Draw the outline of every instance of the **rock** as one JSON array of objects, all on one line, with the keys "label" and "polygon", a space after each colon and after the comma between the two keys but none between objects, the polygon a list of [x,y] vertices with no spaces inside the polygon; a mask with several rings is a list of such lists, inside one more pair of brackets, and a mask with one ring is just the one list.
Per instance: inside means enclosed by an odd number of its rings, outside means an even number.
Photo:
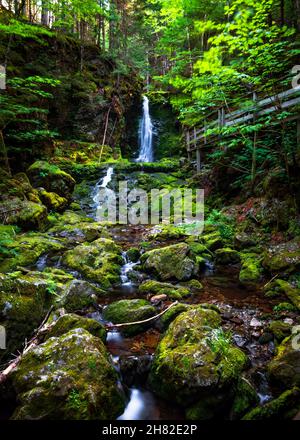
[{"label": "rock", "polygon": [[299,412],[300,404],[300,392],[299,388],[295,387],[290,390],[287,390],[276,399],[266,403],[264,406],[259,406],[255,408],[248,413],[243,417],[243,420],[271,420],[269,419],[277,420],[290,419]]},{"label": "rock", "polygon": [[152,357],[153,356],[149,355],[137,356],[139,357],[131,356],[129,357],[121,356],[119,361],[119,365],[122,378],[123,381],[128,387],[132,387],[134,385],[144,384],[146,380],[149,373],[151,367]]},{"label": "rock", "polygon": [[18,395],[18,407],[14,413],[12,419],[17,420],[109,420],[114,419],[123,412],[125,405],[124,395],[118,386],[118,379],[102,341],[83,329],[76,329],[56,338],[51,338],[44,343],[34,348],[24,356],[12,376],[13,385]]},{"label": "rock", "polygon": [[264,332],[260,337],[258,342],[262,345],[268,344],[273,341],[274,337],[274,336],[271,332],[265,331]]},{"label": "rock", "polygon": [[242,285],[246,287],[252,288],[256,287],[261,280],[262,276],[262,272],[261,261],[258,255],[254,254],[241,254],[242,262],[242,267],[239,276],[239,280]]},{"label": "rock", "polygon": [[241,350],[233,346],[230,341],[220,329],[221,319],[220,314],[211,308],[199,306],[191,308],[186,312],[180,314],[172,323],[157,348],[149,377],[149,384],[155,393],[167,400],[174,402],[187,408],[187,418],[200,420],[210,418],[232,399],[232,391],[247,363],[247,358]]},{"label": "rock", "polygon": [[[277,349],[277,354],[273,360],[269,363],[268,368],[269,377],[272,382],[284,389],[295,386],[300,386],[300,352],[299,343],[297,344],[298,339],[299,341],[299,336],[294,335],[285,339]],[[299,347],[296,350],[295,345]]]},{"label": "rock", "polygon": [[1,202],[1,209],[5,212],[7,212],[6,223],[16,225],[20,227],[25,230],[40,230],[44,229],[47,221],[47,214],[48,216],[47,208],[43,205],[30,201],[26,200],[22,200],[17,198],[12,198],[6,201]]},{"label": "rock", "polygon": [[286,281],[278,279],[277,281],[276,279],[276,284],[279,292],[284,293],[287,297],[294,305],[299,311],[300,309],[300,289],[296,287],[294,287],[289,283]]},{"label": "rock", "polygon": [[44,161],[37,161],[28,168],[27,173],[33,186],[37,188],[42,187],[49,192],[53,192],[69,200],[72,194],[76,183],[72,176],[61,170],[58,166],[50,164]]},{"label": "rock", "polygon": [[25,340],[33,336],[34,330],[40,325],[51,305],[54,299],[51,290],[52,285],[50,281],[44,278],[39,278],[36,276],[25,276],[20,273],[17,277],[0,274],[0,325],[4,326],[6,330],[7,349],[0,352],[0,357],[1,361],[7,359],[10,355],[18,350],[22,350]]},{"label": "rock", "polygon": [[294,240],[289,242],[277,245],[271,246],[265,254],[263,262],[263,267],[272,273],[291,273],[295,271],[300,268],[300,244],[299,240]]},{"label": "rock", "polygon": [[168,298],[168,296],[164,294],[160,294],[162,295],[156,295],[152,297],[151,296],[150,302],[155,305],[155,304],[159,304],[159,303],[167,300]]},{"label": "rock", "polygon": [[[142,321],[152,317],[156,315],[157,313],[156,309],[147,301],[142,299],[135,299],[131,300],[122,300],[114,302],[106,307],[103,312],[103,315],[106,320],[114,324],[118,324]],[[126,336],[130,336],[135,335],[144,331],[151,326],[151,322],[149,323],[122,327],[121,330]]]},{"label": "rock", "polygon": [[37,263],[38,259],[45,254],[50,254],[63,251],[65,247],[63,240],[55,239],[44,234],[36,233],[27,233],[29,234],[16,235],[18,236],[13,235],[2,245],[2,249],[0,251],[0,272],[8,272],[14,270],[19,266],[25,267],[27,266],[31,266]]},{"label": "rock", "polygon": [[57,194],[53,192],[47,192],[46,190],[42,189],[38,192],[38,193],[41,200],[46,207],[51,211],[62,212],[66,208],[68,204],[68,200],[66,198],[62,197]]},{"label": "rock", "polygon": [[263,327],[263,323],[256,318],[254,316],[250,322],[250,326],[254,328],[259,328]]},{"label": "rock", "polygon": [[235,243],[239,249],[249,248],[250,247],[254,247],[257,245],[258,241],[257,237],[244,232],[242,232],[235,235]]},{"label": "rock", "polygon": [[163,283],[152,280],[148,281],[144,281],[139,287],[139,292],[143,294],[151,294],[166,295],[170,299],[180,299],[191,295],[190,289],[180,286],[175,286],[171,284],[167,283]]},{"label": "rock", "polygon": [[142,257],[142,261],[144,269],[157,275],[162,281],[176,279],[180,281],[188,280],[199,271],[195,261],[189,256],[190,250],[188,245],[184,243],[178,244],[159,249],[155,249],[146,253]]},{"label": "rock", "polygon": [[243,376],[238,382],[234,399],[230,413],[230,418],[234,420],[241,419],[251,408],[259,403],[259,398],[257,393],[255,389],[251,383],[246,379]]},{"label": "rock", "polygon": [[140,253],[139,249],[136,248],[132,248],[127,251],[127,256],[129,260],[130,261],[134,263],[138,262],[140,258]]},{"label": "rock", "polygon": [[213,252],[216,251],[216,250],[224,247],[224,241],[221,236],[218,230],[217,232],[214,232],[204,235],[201,236],[201,240],[204,244],[208,250]]},{"label": "rock", "polygon": [[83,317],[73,314],[65,314],[61,316],[58,316],[54,326],[50,330],[46,335],[45,340],[54,337],[59,337],[72,330],[80,328],[86,330],[94,336],[101,339],[104,344],[106,341],[106,331],[104,326],[100,323],[94,319],[87,318]]},{"label": "rock", "polygon": [[123,261],[120,248],[110,239],[101,238],[89,244],[85,243],[65,253],[62,260],[63,264],[82,273],[89,280],[98,282],[102,288],[109,288],[115,283],[119,282],[121,267]]},{"label": "rock", "polygon": [[271,332],[274,336],[277,342],[282,342],[286,337],[290,336],[292,330],[290,324],[285,323],[281,321],[273,321],[269,324],[268,328],[269,332]]},{"label": "rock", "polygon": [[193,279],[185,282],[182,282],[178,285],[185,287],[189,289],[193,292],[197,292],[203,290],[203,286],[199,280]]},{"label": "rock", "polygon": [[91,307],[97,307],[97,298],[106,294],[107,293],[89,283],[85,281],[77,280],[73,280],[67,286],[65,291],[63,295],[59,301],[59,306],[64,307],[67,312],[74,312],[83,311]]},{"label": "rock", "polygon": [[224,265],[235,264],[240,263],[241,259],[239,252],[229,248],[222,248],[215,251],[216,259],[216,263],[220,265]]}]

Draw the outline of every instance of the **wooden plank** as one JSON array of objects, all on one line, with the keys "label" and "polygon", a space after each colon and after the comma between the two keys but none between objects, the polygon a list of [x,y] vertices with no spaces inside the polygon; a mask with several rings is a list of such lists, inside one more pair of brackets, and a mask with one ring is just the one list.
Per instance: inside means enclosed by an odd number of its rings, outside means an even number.
[{"label": "wooden plank", "polygon": [[197,173],[200,173],[201,171],[201,155],[200,148],[197,148],[196,153],[197,169]]}]

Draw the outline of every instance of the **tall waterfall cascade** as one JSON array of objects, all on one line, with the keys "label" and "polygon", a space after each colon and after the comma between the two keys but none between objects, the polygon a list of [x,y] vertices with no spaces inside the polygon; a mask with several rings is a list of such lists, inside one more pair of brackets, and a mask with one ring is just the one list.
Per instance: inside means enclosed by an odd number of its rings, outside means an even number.
[{"label": "tall waterfall cascade", "polygon": [[143,98],[143,116],[141,120],[140,127],[139,137],[140,141],[140,145],[139,156],[136,162],[153,162],[154,158],[153,151],[153,124],[151,120],[150,112],[149,107],[149,100],[145,95]]}]

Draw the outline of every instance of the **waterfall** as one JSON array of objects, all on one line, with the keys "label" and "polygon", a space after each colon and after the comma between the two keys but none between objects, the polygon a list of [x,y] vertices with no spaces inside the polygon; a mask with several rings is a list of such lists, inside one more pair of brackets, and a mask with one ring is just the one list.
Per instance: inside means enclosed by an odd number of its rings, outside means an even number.
[{"label": "waterfall", "polygon": [[140,126],[140,151],[139,156],[137,160],[139,162],[153,162],[153,126],[150,115],[149,108],[149,100],[145,95],[143,98],[143,115]]},{"label": "waterfall", "polygon": [[114,171],[113,167],[109,167],[106,174],[97,184],[94,190],[93,197],[93,201],[95,205],[94,205],[96,209],[96,219],[99,217],[98,214],[101,208],[101,203],[99,199],[99,191],[104,188],[107,188],[108,184],[111,182]]}]

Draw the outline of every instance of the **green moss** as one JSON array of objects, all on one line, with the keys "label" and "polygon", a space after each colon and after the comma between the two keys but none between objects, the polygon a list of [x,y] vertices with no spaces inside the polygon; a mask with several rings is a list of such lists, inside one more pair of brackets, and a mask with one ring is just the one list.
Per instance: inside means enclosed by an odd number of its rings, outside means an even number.
[{"label": "green moss", "polygon": [[132,248],[127,251],[127,256],[130,261],[135,263],[139,261],[140,257],[140,253],[139,249],[136,248]]},{"label": "green moss", "polygon": [[294,287],[289,283],[283,280],[276,280],[276,283],[278,287],[278,290],[286,295],[288,299],[292,302],[297,309],[300,310],[300,288]]},{"label": "green moss", "polygon": [[285,302],[283,302],[275,306],[274,307],[274,312],[281,312],[288,311],[292,311],[292,312],[297,310],[297,309],[293,304]]},{"label": "green moss", "polygon": [[241,419],[246,413],[251,408],[259,403],[259,398],[257,393],[255,389],[249,381],[242,377],[238,382],[235,392],[235,394],[230,414],[232,419]]},{"label": "green moss", "polygon": [[196,262],[193,257],[189,255],[190,251],[189,246],[185,243],[181,243],[170,246],[159,249],[152,250],[144,254],[141,259],[145,270],[156,274],[163,281],[172,279],[176,279],[180,281],[190,279],[193,275],[197,273],[198,269]]},{"label": "green moss", "polygon": [[112,240],[101,238],[89,244],[85,243],[65,253],[62,260],[65,265],[82,273],[87,279],[98,282],[102,288],[108,288],[119,281],[121,265],[122,265],[123,261],[121,254],[121,250]]},{"label": "green moss", "polygon": [[295,387],[290,390],[287,390],[276,399],[269,402],[262,406],[255,408],[244,416],[242,420],[267,420],[272,419],[276,420],[285,419],[286,414],[292,410],[293,410],[294,415],[299,411],[300,405],[300,392],[299,388]]},{"label": "green moss", "polygon": [[230,248],[222,248],[215,251],[216,259],[216,263],[221,265],[236,264],[240,262],[241,258],[239,252]]},{"label": "green moss", "polygon": [[291,334],[292,329],[290,324],[285,323],[281,321],[273,321],[269,324],[268,329],[268,331],[272,333],[274,336],[277,342],[281,342],[282,341]]},{"label": "green moss", "polygon": [[242,267],[239,275],[239,279],[241,284],[247,287],[255,287],[260,281],[262,276],[263,270],[261,264],[261,259],[255,254],[246,254],[241,254],[242,262]]},{"label": "green moss", "polygon": [[50,338],[44,343],[36,347],[23,357],[12,377],[13,385],[18,395],[18,407],[11,419],[90,420],[107,420],[114,419],[123,412],[125,405],[125,398],[118,386],[118,379],[102,341],[83,329],[77,328],[66,333],[59,337]]},{"label": "green moss", "polygon": [[167,329],[174,320],[182,313],[187,311],[188,310],[188,306],[183,304],[177,304],[167,311],[160,319],[160,328],[162,331],[166,331]]},{"label": "green moss", "polygon": [[46,339],[53,337],[59,337],[68,332],[72,330],[77,328],[81,328],[86,330],[94,336],[100,338],[105,344],[106,338],[106,331],[104,326],[95,320],[86,318],[73,314],[67,314],[58,318],[55,324],[47,334]]},{"label": "green moss", "polygon": [[163,294],[167,295],[171,299],[180,299],[191,295],[191,291],[187,288],[179,286],[174,286],[168,283],[163,283],[152,280],[146,281],[139,286],[139,292],[143,294],[152,294],[154,295],[159,294]]},{"label": "green moss", "polygon": [[40,190],[39,193],[40,198],[43,203],[50,211],[54,211],[61,212],[66,208],[68,204],[68,200],[66,198],[62,197],[57,194],[53,192],[48,192],[44,190]]}]

